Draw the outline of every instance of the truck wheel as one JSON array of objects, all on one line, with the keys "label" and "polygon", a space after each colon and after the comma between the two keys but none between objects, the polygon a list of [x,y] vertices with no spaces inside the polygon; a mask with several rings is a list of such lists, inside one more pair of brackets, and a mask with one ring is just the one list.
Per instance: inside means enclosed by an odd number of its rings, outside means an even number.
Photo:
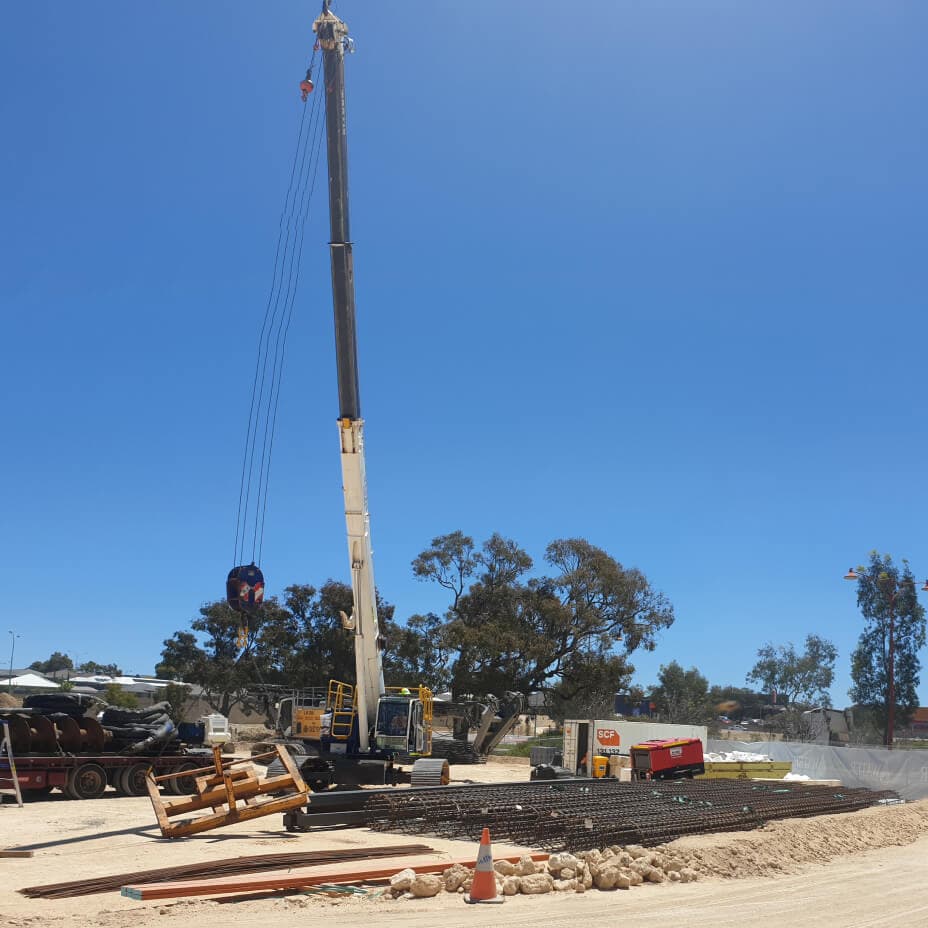
[{"label": "truck wheel", "polygon": [[[195,777],[188,776],[174,778],[168,782],[170,789],[175,795],[191,795],[197,792]],[[190,761],[180,764],[171,771],[174,774],[198,769],[202,766]]]},{"label": "truck wheel", "polygon": [[137,763],[121,769],[114,779],[116,788],[122,795],[138,797],[147,795],[146,780],[148,765]]},{"label": "truck wheel", "polygon": [[86,763],[73,768],[69,773],[67,783],[64,789],[65,794],[72,799],[93,799],[101,797],[106,790],[107,782],[106,773],[103,767],[94,763]]}]

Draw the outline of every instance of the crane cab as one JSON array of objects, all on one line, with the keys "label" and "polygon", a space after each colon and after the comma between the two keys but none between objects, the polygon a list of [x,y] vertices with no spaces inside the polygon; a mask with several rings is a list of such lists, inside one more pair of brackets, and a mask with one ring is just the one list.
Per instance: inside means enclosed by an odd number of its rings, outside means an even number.
[{"label": "crane cab", "polygon": [[431,751],[432,695],[428,688],[420,686],[412,690],[405,687],[391,687],[379,698],[374,738],[377,749],[403,755],[429,755]]}]

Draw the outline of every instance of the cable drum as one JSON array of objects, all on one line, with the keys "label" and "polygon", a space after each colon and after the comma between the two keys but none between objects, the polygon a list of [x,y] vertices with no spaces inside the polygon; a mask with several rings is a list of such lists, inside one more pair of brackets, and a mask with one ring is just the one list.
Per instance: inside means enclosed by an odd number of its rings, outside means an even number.
[{"label": "cable drum", "polygon": [[84,736],[85,732],[81,728],[79,722],[69,714],[63,713],[56,713],[49,716],[54,725],[56,732],[57,742],[62,751],[69,753],[77,753],[83,751]]}]

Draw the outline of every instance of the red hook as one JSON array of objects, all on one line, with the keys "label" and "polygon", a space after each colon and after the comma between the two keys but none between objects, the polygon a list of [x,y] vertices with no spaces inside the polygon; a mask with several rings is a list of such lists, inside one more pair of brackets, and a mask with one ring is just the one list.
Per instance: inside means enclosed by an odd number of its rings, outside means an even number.
[{"label": "red hook", "polygon": [[306,102],[308,95],[313,91],[314,87],[313,81],[311,80],[310,71],[307,71],[305,79],[300,83],[301,97],[303,102]]}]

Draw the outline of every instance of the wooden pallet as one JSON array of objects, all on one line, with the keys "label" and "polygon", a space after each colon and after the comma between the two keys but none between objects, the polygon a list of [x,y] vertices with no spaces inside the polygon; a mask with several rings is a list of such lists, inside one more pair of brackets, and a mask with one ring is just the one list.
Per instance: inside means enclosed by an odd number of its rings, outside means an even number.
[{"label": "wooden pallet", "polygon": [[[220,746],[213,746],[213,766],[156,776],[149,770],[146,776],[146,785],[162,835],[167,838],[183,837],[235,823],[291,810],[306,803],[309,790],[288,751],[280,745],[274,751],[248,758],[223,759]],[[194,795],[167,802],[162,799],[157,784],[181,777],[194,777],[197,791]],[[232,769],[240,765],[251,765],[252,761],[277,757],[287,772],[283,775],[260,779],[249,769]],[[173,824],[170,818],[199,811],[210,809],[211,813]],[[286,796],[262,799],[266,794],[288,792]]]}]

